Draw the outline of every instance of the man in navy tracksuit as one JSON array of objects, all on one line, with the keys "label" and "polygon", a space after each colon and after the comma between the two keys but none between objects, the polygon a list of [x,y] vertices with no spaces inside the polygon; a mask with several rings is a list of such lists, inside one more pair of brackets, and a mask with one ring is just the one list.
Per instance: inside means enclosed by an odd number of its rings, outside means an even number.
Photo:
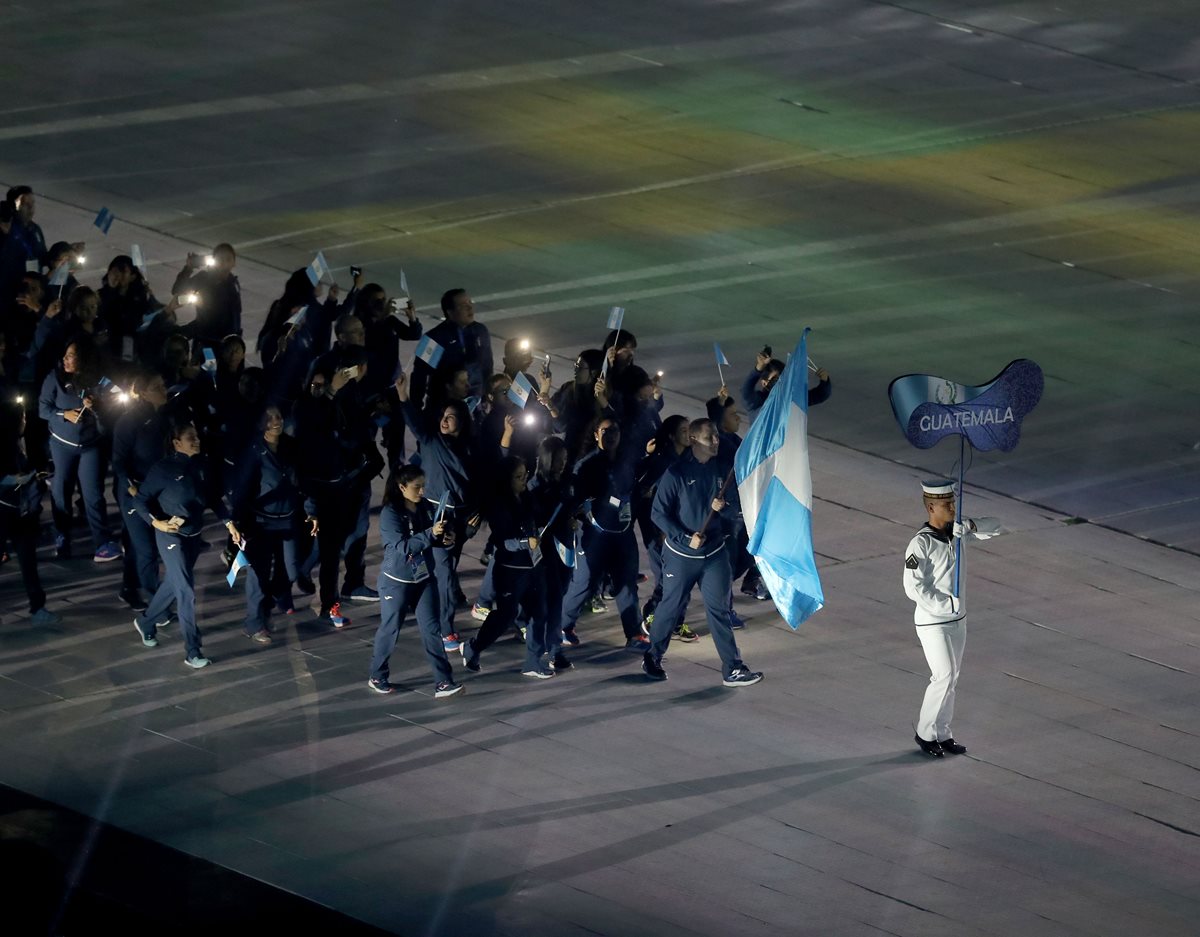
[{"label": "man in navy tracksuit", "polygon": [[158,372],[146,372],[135,377],[133,384],[134,403],[118,420],[114,429],[112,462],[125,536],[123,583],[120,597],[136,611],[145,611],[148,597],[155,594],[159,587],[158,556],[154,530],[137,512],[134,500],[141,484],[153,466],[163,457],[166,431],[165,411],[167,391],[163,377]]},{"label": "man in navy tracksuit", "polygon": [[644,650],[647,641],[640,628],[636,581],[638,556],[636,537],[632,528],[632,504],[636,462],[640,453],[623,444],[619,427],[613,419],[605,416],[594,431],[598,447],[578,462],[574,470],[576,500],[580,503],[590,503],[590,516],[583,532],[582,545],[568,591],[563,601],[562,617],[564,642],[576,647],[582,642],[574,630],[585,603],[593,596],[605,573],[611,574],[627,649]]},{"label": "man in navy tracksuit", "polygon": [[665,535],[663,554],[664,593],[651,630],[649,650],[643,656],[642,670],[652,679],[665,680],[668,676],[660,663],[669,646],[673,626],[682,613],[692,588],[699,582],[712,638],[722,661],[725,687],[749,686],[762,680],[762,673],[750,671],[741,660],[732,629],[729,608],[731,576],[726,527],[737,517],[736,488],[721,493],[730,469],[729,462],[717,458],[720,445],[717,427],[710,420],[700,419],[690,423],[691,447],[667,470],[659,484],[652,507],[652,520]]},{"label": "man in navy tracksuit", "polygon": [[415,362],[410,393],[418,408],[445,402],[437,396],[440,390],[438,380],[459,370],[467,370],[469,377],[469,394],[483,398],[493,371],[494,361],[489,330],[483,323],[476,321],[473,302],[464,289],[456,288],[446,292],[440,299],[444,320],[427,332],[428,336],[444,350],[436,370],[420,359]]}]

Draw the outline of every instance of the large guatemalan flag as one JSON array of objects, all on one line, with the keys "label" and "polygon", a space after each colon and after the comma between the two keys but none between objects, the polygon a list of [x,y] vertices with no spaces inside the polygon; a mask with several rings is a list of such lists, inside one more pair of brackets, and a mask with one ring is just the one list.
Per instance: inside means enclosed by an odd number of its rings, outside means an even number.
[{"label": "large guatemalan flag", "polygon": [[756,558],[760,574],[784,620],[794,629],[823,606],[824,597],[813,554],[811,513],[812,492],[807,439],[808,381],[807,328],[785,369],[735,456],[735,470],[743,513],[749,537],[748,551]]}]

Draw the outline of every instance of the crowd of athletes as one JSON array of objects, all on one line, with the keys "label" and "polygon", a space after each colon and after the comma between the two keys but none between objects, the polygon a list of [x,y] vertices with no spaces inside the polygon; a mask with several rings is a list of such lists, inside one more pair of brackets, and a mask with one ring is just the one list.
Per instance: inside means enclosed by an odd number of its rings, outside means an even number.
[{"label": "crowd of athletes", "polygon": [[[15,187],[0,205],[0,554],[20,565],[33,623],[59,623],[37,574],[39,549],[65,561],[121,564],[120,598],[133,611],[136,637],[146,648],[158,647],[159,629],[177,624],[188,667],[207,667],[195,605],[195,575],[233,575],[246,594],[245,635],[265,648],[274,644],[271,619],[309,611],[335,630],[351,626],[351,606],[380,609],[367,685],[390,694],[389,661],[402,623],[415,616],[438,697],[462,693],[451,662],[478,672],[483,653],[506,632],[525,636],[524,675],[544,680],[571,668],[568,650],[584,642],[580,620],[615,601],[627,647],[643,653],[647,675],[661,680],[664,643],[698,639],[682,617],[688,593],[668,594],[671,622],[663,621],[664,556],[699,584],[730,687],[757,682],[724,632],[741,627],[729,583],[762,601],[770,598],[753,564],[729,475],[743,419],[759,409],[785,366],[764,348],[734,397],[724,385],[708,403],[705,420],[667,414],[659,377],[638,365],[636,336],[612,329],[600,345],[579,350],[569,379],[553,382],[549,364],[525,339],[509,339],[496,363],[491,336],[464,288],[441,295],[441,321],[428,330],[437,367],[413,355],[425,332],[412,303],[352,268],[353,284],[345,294],[301,268],[288,277],[257,334],[244,334],[236,252],[228,243],[188,257],[166,297],[155,296],[133,255],[113,256],[99,282],[79,282],[84,244],[48,241],[34,219],[37,198],[29,187]],[[478,595],[464,596],[457,573],[464,546],[475,538],[487,568]],[[211,563],[196,564],[207,549],[203,531],[219,521],[226,528]],[[814,377],[810,405],[827,399],[832,384],[823,370]],[[656,494],[673,470],[682,480],[670,504]],[[368,580],[367,547],[382,543],[381,569]],[[514,382],[534,388],[523,407],[509,389]],[[373,481],[384,477],[382,505],[373,503]],[[639,572],[639,539],[650,574]]]}]

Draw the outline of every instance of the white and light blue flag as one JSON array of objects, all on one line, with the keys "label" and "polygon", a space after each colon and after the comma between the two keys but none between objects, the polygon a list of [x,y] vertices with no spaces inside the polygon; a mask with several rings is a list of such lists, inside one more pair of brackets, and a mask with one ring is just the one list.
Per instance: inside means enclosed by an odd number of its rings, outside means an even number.
[{"label": "white and light blue flag", "polygon": [[133,244],[131,247],[131,262],[136,269],[145,274],[145,262],[143,252],[139,244]]},{"label": "white and light blue flag", "polygon": [[532,384],[524,374],[519,372],[512,382],[507,393],[508,398],[516,405],[522,409],[524,409],[531,395],[536,395]]},{"label": "white and light blue flag", "polygon": [[50,277],[49,286],[62,288],[61,287],[65,286],[70,274],[70,262],[64,261],[57,266]]},{"label": "white and light blue flag", "polygon": [[400,271],[399,283],[400,289],[402,293],[406,298],[410,298],[409,286],[408,285],[404,269],[402,267]]},{"label": "white and light blue flag", "polygon": [[713,346],[716,360],[719,367],[723,366],[727,367],[731,365],[724,353],[719,344],[714,342]]},{"label": "white and light blue flag", "polygon": [[577,531],[572,538],[571,546],[566,546],[556,537],[552,538],[557,553],[564,566],[573,569],[577,566],[577,556],[579,544],[579,535]]},{"label": "white and light blue flag", "polygon": [[241,569],[249,565],[248,561],[242,549],[239,549],[234,559],[226,578],[228,583],[231,588],[235,585],[237,574]]},{"label": "white and light blue flag", "polygon": [[324,279],[330,277],[330,271],[322,252],[318,251],[315,257],[306,270],[307,275],[312,285],[315,287]]},{"label": "white and light blue flag", "polygon": [[625,311],[623,307],[613,306],[610,310],[607,321],[607,329],[621,331],[623,324],[623,319]]},{"label": "white and light blue flag", "polygon": [[102,207],[99,212],[94,222],[94,226],[100,230],[107,236],[115,219],[115,215],[106,207]]},{"label": "white and light blue flag", "polygon": [[807,436],[808,393],[806,329],[788,365],[772,390],[735,457],[735,470],[744,519],[749,536],[748,550],[756,558],[760,574],[784,620],[795,630],[825,603],[815,560],[812,539],[812,491]]},{"label": "white and light blue flag", "polygon": [[423,361],[432,368],[436,369],[442,357],[444,350],[441,345],[427,335],[423,335],[416,346],[415,355],[417,359]]}]

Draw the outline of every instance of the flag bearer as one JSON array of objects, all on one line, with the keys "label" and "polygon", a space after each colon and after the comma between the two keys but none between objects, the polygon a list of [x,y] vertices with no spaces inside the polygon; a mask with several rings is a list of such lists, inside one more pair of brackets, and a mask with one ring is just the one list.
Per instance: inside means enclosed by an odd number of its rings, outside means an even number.
[{"label": "flag bearer", "polygon": [[718,429],[710,419],[693,420],[689,429],[691,448],[668,468],[658,486],[652,510],[652,520],[664,532],[663,565],[664,594],[650,632],[650,647],[643,656],[642,670],[652,679],[664,680],[668,677],[661,663],[670,643],[672,627],[681,615],[692,588],[699,583],[712,638],[722,662],[725,687],[751,686],[761,680],[764,674],[749,670],[741,659],[733,632],[729,609],[731,569],[726,541],[728,529],[737,515],[737,490],[731,484],[723,495],[721,489],[730,472],[730,464],[717,458],[719,443]]},{"label": "flag bearer", "polygon": [[921,751],[932,757],[941,758],[945,754],[964,754],[967,748],[955,741],[951,728],[957,680],[960,672],[966,636],[965,607],[965,578],[960,567],[958,595],[954,595],[956,558],[955,539],[969,536],[978,539],[987,539],[1001,533],[1000,523],[992,518],[967,519],[957,523],[953,482],[940,479],[923,482],[922,486],[927,522],[909,542],[905,557],[903,581],[906,594],[915,604],[914,621],[931,673],[916,727],[915,739]]}]

